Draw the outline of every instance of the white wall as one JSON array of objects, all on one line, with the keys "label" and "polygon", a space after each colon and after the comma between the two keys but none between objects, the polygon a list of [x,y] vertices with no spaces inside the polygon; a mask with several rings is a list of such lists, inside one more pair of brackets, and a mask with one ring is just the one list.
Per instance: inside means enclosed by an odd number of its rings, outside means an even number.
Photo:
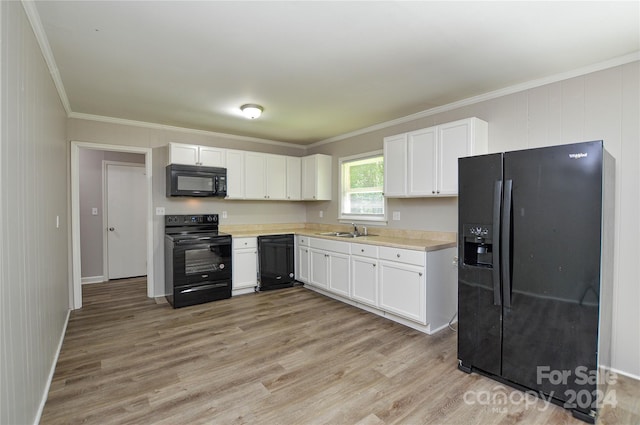
[{"label": "white wall", "polygon": [[[103,161],[114,161],[145,164],[145,158],[143,154],[120,152],[114,152],[81,148],[79,152],[79,188],[81,263],[81,275],[83,279],[90,278],[98,279],[103,277],[104,266],[103,262],[103,238],[104,234],[103,219],[103,183],[102,179]],[[91,208],[97,208],[98,214],[93,216]]]},{"label": "white wall", "polygon": [[[1,138],[0,155],[0,424],[30,424],[35,422],[46,397],[46,391],[64,328],[69,306],[68,239],[69,235],[67,181],[68,151],[65,139],[66,115],[21,3],[2,1],[0,5],[1,55],[0,60]],[[56,229],[56,217],[60,217],[60,227]]]},{"label": "white wall", "polygon": [[[640,251],[638,243],[640,236],[640,116],[640,61],[484,101],[379,130],[311,148],[308,153],[326,153],[334,156],[334,181],[337,181],[337,165],[338,157],[382,148],[383,137],[473,116],[486,120],[489,125],[489,149],[493,152],[593,140],[604,140],[605,147],[616,160],[616,225],[614,299],[613,367],[640,379],[640,287],[638,283]],[[457,231],[457,199],[426,199],[389,199],[389,211],[400,210],[402,221],[389,221],[389,227],[413,229]],[[309,222],[337,223],[337,188],[334,184],[334,201],[309,205],[307,213]],[[320,209],[325,211],[324,220],[317,217]]]}]

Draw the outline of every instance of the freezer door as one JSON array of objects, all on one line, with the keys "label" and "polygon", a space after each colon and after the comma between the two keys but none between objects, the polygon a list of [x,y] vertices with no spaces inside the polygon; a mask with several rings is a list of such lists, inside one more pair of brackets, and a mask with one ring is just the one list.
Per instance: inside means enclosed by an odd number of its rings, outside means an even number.
[{"label": "freezer door", "polygon": [[505,200],[511,195],[511,203],[503,208],[512,212],[503,219],[503,249],[511,254],[505,265],[509,275],[504,277],[503,352],[502,376],[511,381],[552,395],[560,400],[588,400],[595,388],[583,374],[596,369],[598,316],[600,285],[602,186],[602,167],[603,149],[601,141],[584,143],[505,153],[504,165],[505,183]]},{"label": "freezer door", "polygon": [[459,186],[458,209],[459,213],[458,312],[458,357],[461,369],[469,371],[473,367],[499,376],[501,369],[501,292],[499,270],[499,228],[502,185],[502,154],[495,154],[458,159]]}]

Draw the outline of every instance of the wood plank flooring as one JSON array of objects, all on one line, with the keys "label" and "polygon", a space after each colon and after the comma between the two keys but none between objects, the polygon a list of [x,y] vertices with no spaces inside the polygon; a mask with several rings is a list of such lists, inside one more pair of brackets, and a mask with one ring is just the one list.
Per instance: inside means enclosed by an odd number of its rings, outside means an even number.
[{"label": "wood plank flooring", "polygon": [[[134,279],[84,286],[84,307],[72,313],[41,423],[50,424],[410,424],[583,424],[563,410],[476,374],[467,375],[456,368],[456,333],[448,330],[429,336],[300,287],[256,294],[175,310],[161,300],[147,299],[145,279]],[[618,407],[602,411],[600,424],[640,424],[640,382],[622,378],[616,386]],[[512,402],[505,405],[486,397],[500,392]]]}]

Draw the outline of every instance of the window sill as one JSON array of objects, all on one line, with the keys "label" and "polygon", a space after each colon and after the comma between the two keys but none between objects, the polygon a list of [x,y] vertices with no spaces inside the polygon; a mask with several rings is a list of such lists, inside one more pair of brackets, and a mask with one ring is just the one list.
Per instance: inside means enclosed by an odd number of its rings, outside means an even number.
[{"label": "window sill", "polygon": [[342,224],[349,224],[353,223],[357,224],[374,225],[387,225],[387,221],[386,217],[375,218],[363,216],[339,216],[338,221]]}]

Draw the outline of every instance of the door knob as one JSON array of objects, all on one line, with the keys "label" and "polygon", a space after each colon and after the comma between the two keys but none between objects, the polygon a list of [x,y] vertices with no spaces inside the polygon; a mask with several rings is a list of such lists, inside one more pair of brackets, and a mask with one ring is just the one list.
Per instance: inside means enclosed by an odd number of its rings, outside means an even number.
[{"label": "door knob", "polygon": [[116,229],[113,227],[109,227],[108,231],[109,229],[109,231],[113,231]]}]

